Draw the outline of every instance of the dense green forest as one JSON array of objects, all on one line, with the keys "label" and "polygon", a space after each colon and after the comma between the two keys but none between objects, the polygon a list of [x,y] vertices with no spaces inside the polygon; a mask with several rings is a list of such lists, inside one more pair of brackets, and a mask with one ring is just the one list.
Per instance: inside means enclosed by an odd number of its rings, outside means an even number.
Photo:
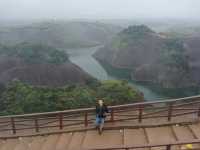
[{"label": "dense green forest", "polygon": [[27,113],[42,112],[62,110],[95,106],[96,100],[100,98],[105,100],[105,103],[109,105],[122,104],[134,102],[138,101],[143,100],[143,96],[135,89],[128,85],[129,84],[125,81],[110,80],[99,82],[101,81],[97,81],[91,80],[85,85],[67,85],[64,87],[56,88],[40,87],[32,86],[28,84],[23,83],[19,81],[14,81],[12,82],[4,88],[1,94],[0,103],[0,109],[1,115],[22,114]]},{"label": "dense green forest", "polygon": [[125,37],[129,39],[131,38],[133,41],[133,39],[136,40],[142,38],[148,34],[151,33],[155,33],[155,32],[151,30],[151,29],[144,25],[139,25],[141,26],[134,25],[136,26],[130,26],[127,28],[122,31],[124,32],[120,32],[119,35],[121,38]]},{"label": "dense green forest", "polygon": [[160,62],[167,67],[174,67],[178,69],[181,69],[187,71],[189,69],[188,62],[187,63],[188,59],[186,54],[185,56],[185,52],[186,50],[184,49],[183,42],[181,40],[177,39],[169,39],[165,42],[165,46],[160,50],[162,51],[161,53]]},{"label": "dense green forest", "polygon": [[27,63],[48,63],[57,64],[61,64],[67,61],[68,61],[68,57],[67,53],[61,50],[56,49],[56,48],[41,44],[33,44],[25,43],[21,43],[13,46],[8,46],[0,45],[0,55],[12,56],[13,57],[18,57],[25,61]]}]

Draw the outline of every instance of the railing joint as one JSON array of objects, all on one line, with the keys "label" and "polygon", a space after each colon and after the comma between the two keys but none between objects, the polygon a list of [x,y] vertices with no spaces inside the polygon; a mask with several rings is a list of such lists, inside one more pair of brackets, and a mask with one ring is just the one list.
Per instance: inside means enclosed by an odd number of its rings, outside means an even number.
[{"label": "railing joint", "polygon": [[88,125],[88,112],[85,112],[85,121],[84,122],[86,128]]},{"label": "railing joint", "polygon": [[199,104],[198,112],[197,116],[198,115],[199,118],[200,116],[200,106]]},{"label": "railing joint", "polygon": [[61,112],[59,115],[59,129],[62,130],[63,128],[63,114]]},{"label": "railing joint", "polygon": [[138,120],[140,124],[142,121],[143,112],[144,106],[143,105],[139,105],[139,113]]},{"label": "railing joint", "polygon": [[16,130],[15,121],[14,117],[11,117],[11,122],[12,130],[13,134],[16,134]]},{"label": "railing joint", "polygon": [[111,116],[110,121],[113,122],[114,120],[114,111],[115,110],[111,109]]},{"label": "railing joint", "polygon": [[173,111],[173,103],[169,103],[168,110],[168,121],[171,121],[171,119]]},{"label": "railing joint", "polygon": [[38,119],[37,117],[34,118],[35,124],[35,131],[38,132],[39,132],[39,128]]},{"label": "railing joint", "polygon": [[171,150],[171,145],[166,145],[166,150]]}]

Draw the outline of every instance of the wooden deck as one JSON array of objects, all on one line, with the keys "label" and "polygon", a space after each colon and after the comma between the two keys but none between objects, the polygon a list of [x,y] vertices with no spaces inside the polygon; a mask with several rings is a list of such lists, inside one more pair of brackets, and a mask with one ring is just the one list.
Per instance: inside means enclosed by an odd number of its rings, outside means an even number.
[{"label": "wooden deck", "polygon": [[192,145],[193,149],[200,149],[200,96],[186,98],[154,102],[141,103],[115,106],[110,107],[112,113],[107,116],[103,134],[99,135],[95,128],[94,123],[95,117],[93,108],[73,110],[58,112],[45,113],[0,117],[0,150],[93,150],[97,149],[102,150],[129,150],[133,149],[142,150],[176,150],[186,149],[186,144],[194,143]]}]

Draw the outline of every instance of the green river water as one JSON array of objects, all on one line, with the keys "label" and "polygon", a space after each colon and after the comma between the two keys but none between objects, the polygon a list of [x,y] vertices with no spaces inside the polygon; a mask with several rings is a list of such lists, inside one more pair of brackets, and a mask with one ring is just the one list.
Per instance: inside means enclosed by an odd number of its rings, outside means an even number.
[{"label": "green river water", "polygon": [[94,77],[100,80],[117,79],[124,79],[128,80],[129,84],[136,88],[143,93],[146,100],[150,101],[154,100],[158,100],[170,98],[176,98],[188,96],[197,95],[200,90],[198,88],[178,89],[165,89],[157,85],[149,83],[135,82],[128,79],[127,74],[127,70],[121,70],[115,69],[110,66],[106,65],[102,65],[102,63],[99,63],[96,59],[92,57],[92,54],[100,47],[93,47],[89,48],[71,49],[67,49],[67,52],[69,55],[70,60],[77,65]]}]

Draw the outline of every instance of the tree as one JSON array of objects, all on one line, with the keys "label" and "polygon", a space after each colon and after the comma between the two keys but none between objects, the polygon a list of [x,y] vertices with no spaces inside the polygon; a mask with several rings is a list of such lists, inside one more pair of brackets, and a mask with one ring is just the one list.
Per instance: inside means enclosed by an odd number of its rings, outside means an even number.
[{"label": "tree", "polygon": [[23,83],[19,81],[14,81],[8,85],[4,91],[1,96],[0,103],[0,109],[1,115],[20,114],[28,113],[41,112],[53,111],[70,109],[87,107],[91,107],[95,106],[97,98],[101,98],[105,99],[106,103],[110,105],[121,104],[133,102],[140,100],[143,100],[143,98],[138,91],[133,88],[125,81],[108,80],[108,81],[99,82],[94,84],[84,85],[66,85],[65,87],[59,88],[37,87],[32,86],[28,84]]}]

